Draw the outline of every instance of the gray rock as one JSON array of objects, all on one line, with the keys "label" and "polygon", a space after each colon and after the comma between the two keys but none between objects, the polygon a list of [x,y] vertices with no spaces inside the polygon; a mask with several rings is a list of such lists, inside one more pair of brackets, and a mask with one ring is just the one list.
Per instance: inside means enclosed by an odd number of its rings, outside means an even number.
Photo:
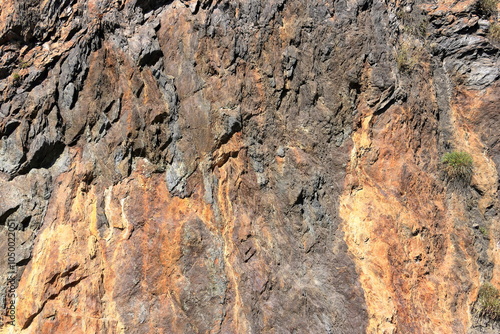
[{"label": "gray rock", "polygon": [[0,138],[0,171],[11,174],[18,170],[22,161],[24,157],[23,141],[22,132],[22,127],[18,127],[9,137]]},{"label": "gray rock", "polygon": [[62,93],[61,103],[64,108],[69,109],[73,108],[75,101],[76,89],[73,83],[69,82],[65,87]]},{"label": "gray rock", "polygon": [[486,86],[492,83],[500,77],[500,61],[498,60],[496,61],[490,58],[484,57],[476,60],[468,64],[467,78],[465,84],[475,89],[481,89]]},{"label": "gray rock", "polygon": [[137,65],[141,66],[150,65],[154,65],[160,58],[163,54],[157,39],[155,31],[151,26],[147,25],[139,28],[137,33],[133,34],[133,35],[128,41],[128,50],[131,56],[135,61]]}]

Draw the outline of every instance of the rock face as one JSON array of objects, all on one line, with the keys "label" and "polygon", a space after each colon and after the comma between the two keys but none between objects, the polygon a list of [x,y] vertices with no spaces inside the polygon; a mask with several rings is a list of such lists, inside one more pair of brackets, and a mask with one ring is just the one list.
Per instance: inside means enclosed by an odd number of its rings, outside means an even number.
[{"label": "rock face", "polygon": [[[477,300],[480,285],[487,281],[500,288],[500,183],[500,53],[492,29],[496,19],[474,1],[396,2],[374,1],[224,0],[108,0],[64,1],[0,0],[0,247],[10,251],[9,235],[15,234],[14,258],[1,255],[0,298],[5,333],[499,333],[500,324],[481,313]],[[441,155],[450,150],[468,151],[474,159],[474,172],[470,182],[451,182],[442,174]]]}]

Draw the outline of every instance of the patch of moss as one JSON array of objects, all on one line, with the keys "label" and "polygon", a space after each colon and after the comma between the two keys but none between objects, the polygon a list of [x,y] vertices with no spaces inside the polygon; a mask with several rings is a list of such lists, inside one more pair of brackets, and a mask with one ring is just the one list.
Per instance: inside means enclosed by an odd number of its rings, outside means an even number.
[{"label": "patch of moss", "polygon": [[14,86],[19,86],[21,78],[19,74],[17,72],[13,72],[15,73],[12,73],[11,77],[12,83]]},{"label": "patch of moss", "polygon": [[24,69],[29,67],[30,65],[30,63],[26,61],[27,62],[21,62],[19,66],[21,69]]},{"label": "patch of moss", "polygon": [[488,317],[492,320],[500,320],[500,293],[498,289],[490,283],[485,283],[480,287],[478,295],[479,310],[479,314],[484,317]]},{"label": "patch of moss", "polygon": [[473,161],[472,157],[469,153],[460,151],[455,151],[451,152],[448,152],[444,154],[441,160],[443,165],[443,169],[449,179],[468,179],[472,176],[473,168]]},{"label": "patch of moss", "polygon": [[500,42],[500,23],[492,23],[489,29],[488,34],[488,38],[493,41],[498,42]]},{"label": "patch of moss", "polygon": [[397,50],[396,57],[396,62],[399,70],[405,72],[410,72],[413,68],[415,66],[416,62],[409,47],[405,44],[404,44]]}]

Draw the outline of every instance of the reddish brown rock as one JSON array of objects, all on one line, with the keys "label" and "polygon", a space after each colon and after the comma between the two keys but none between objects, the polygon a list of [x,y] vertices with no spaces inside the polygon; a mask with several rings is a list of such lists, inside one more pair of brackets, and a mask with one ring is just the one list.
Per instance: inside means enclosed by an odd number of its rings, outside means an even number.
[{"label": "reddish brown rock", "polygon": [[[8,249],[8,226],[15,226],[16,242],[15,258],[17,299],[0,290],[0,309],[15,301],[15,326],[5,325],[1,330],[14,333],[497,333],[500,325],[480,312],[477,296],[480,285],[488,281],[500,288],[498,244],[500,237],[498,214],[500,160],[498,103],[499,51],[487,32],[494,20],[472,1],[427,3],[367,1],[168,1],[150,0],[104,1],[3,1],[0,14],[0,248]],[[467,182],[449,181],[442,172],[441,155],[452,150],[466,150],[474,158],[474,174]],[[2,272],[10,265],[7,257],[0,257]],[[1,275],[0,286],[8,286],[6,274]]]}]

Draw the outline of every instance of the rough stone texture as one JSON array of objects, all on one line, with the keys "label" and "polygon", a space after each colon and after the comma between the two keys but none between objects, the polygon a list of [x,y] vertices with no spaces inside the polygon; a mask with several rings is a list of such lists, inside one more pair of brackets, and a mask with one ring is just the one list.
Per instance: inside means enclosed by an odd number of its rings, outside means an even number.
[{"label": "rough stone texture", "polygon": [[[7,249],[7,225],[15,223],[17,280],[16,323],[3,330],[16,333],[498,333],[500,325],[480,315],[476,302],[479,285],[488,281],[500,287],[499,177],[500,169],[500,56],[497,42],[489,40],[488,30],[494,19],[481,12],[475,2],[441,0],[432,3],[404,1],[192,0],[62,1],[0,0],[0,248]],[[467,150],[474,158],[474,174],[470,183],[448,182],[441,171],[440,155],[453,149]],[[5,274],[0,277],[0,306],[8,305]],[[7,256],[0,256],[0,268],[7,268]]]}]

